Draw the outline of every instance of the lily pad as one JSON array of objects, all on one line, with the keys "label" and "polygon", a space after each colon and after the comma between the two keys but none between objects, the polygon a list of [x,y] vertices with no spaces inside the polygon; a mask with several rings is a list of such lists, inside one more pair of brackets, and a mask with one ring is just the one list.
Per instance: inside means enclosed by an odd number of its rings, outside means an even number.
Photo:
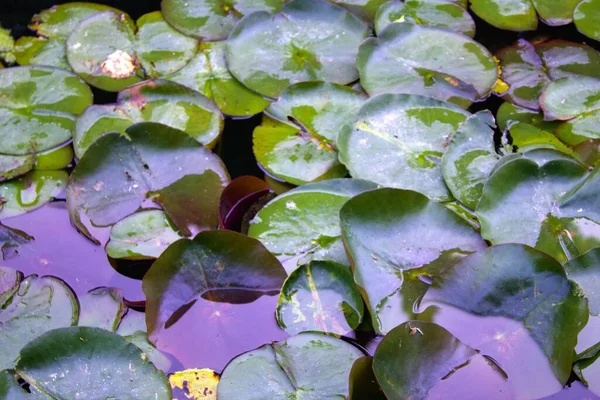
[{"label": "lily pad", "polygon": [[271,103],[267,100],[248,89],[232,76],[227,67],[226,60],[226,41],[221,42],[205,43],[200,44],[198,54],[182,69],[165,77],[165,79],[178,83],[201,93],[214,102],[224,114],[236,117],[247,117],[261,112]]},{"label": "lily pad", "polygon": [[177,321],[190,304],[200,296],[209,296],[214,300],[226,301],[241,292],[251,292],[260,295],[279,290],[285,278],[285,271],[277,260],[259,241],[234,232],[224,230],[201,232],[192,240],[180,240],[169,246],[154,263],[145,276],[143,282],[143,289],[146,296],[146,306],[148,333],[151,338]]},{"label": "lily pad", "polygon": [[72,70],[66,58],[66,45],[64,41],[40,37],[22,36],[17,41],[15,45],[15,55],[17,63],[21,65],[41,65],[54,67],[68,70]]},{"label": "lily pad", "polygon": [[498,127],[501,131],[505,131],[507,129],[509,122],[523,122],[534,126],[542,130],[549,132],[554,132],[561,122],[557,121],[545,121],[544,118],[543,113],[534,111],[523,107],[517,106],[509,102],[503,102],[497,111],[496,120]]},{"label": "lily pad", "polygon": [[129,126],[139,122],[153,122],[162,124],[185,132],[205,146],[212,147],[217,141],[224,126],[223,116],[214,104],[200,93],[173,82],[161,80],[143,82],[130,87],[120,92],[116,104],[112,105],[92,105],[78,118],[74,135],[74,146],[77,157],[81,158],[90,145],[99,137],[108,132],[117,132],[124,133]]},{"label": "lily pad", "polygon": [[358,195],[348,201],[340,211],[342,234],[353,267],[354,279],[361,291],[371,315],[373,327],[378,334],[385,334],[399,324],[414,318],[413,304],[427,291],[427,284],[440,268],[447,267],[466,255],[487,248],[486,243],[468,223],[455,213],[415,192],[395,189],[379,189]]},{"label": "lily pad", "polygon": [[352,367],[349,378],[349,400],[387,400],[374,374],[372,365],[373,357],[369,356],[363,356],[363,357],[356,359]]},{"label": "lily pad", "polygon": [[[354,361],[364,354],[352,345],[334,337],[311,333],[303,333],[278,343],[274,343],[238,356],[229,363],[223,372],[218,388],[218,400],[236,400],[242,398],[249,400],[259,400],[263,399],[282,400],[297,398],[309,400],[324,400],[344,398],[348,395],[348,377]],[[253,388],[250,392],[247,388]]]},{"label": "lily pad", "polygon": [[385,3],[378,8],[375,18],[375,29],[378,34],[388,26],[393,23],[401,23],[405,22],[415,24],[443,28],[458,32],[470,37],[474,37],[475,33],[475,23],[469,13],[462,6],[451,0],[408,0],[404,1],[392,0]]},{"label": "lily pad", "polygon": [[127,312],[127,307],[124,303],[123,295],[121,290],[113,288],[101,287],[91,290],[84,295],[79,297],[80,313],[78,324],[80,326],[95,327],[114,332]]},{"label": "lily pad", "polygon": [[441,170],[441,159],[449,140],[470,114],[457,106],[434,99],[416,95],[396,94],[388,94],[375,97],[366,102],[359,112],[353,129],[342,131],[338,139],[340,159],[347,167],[352,177],[373,181],[379,185],[418,191],[433,199],[444,201],[452,199],[443,180]]},{"label": "lily pad", "polygon": [[352,273],[347,266],[327,261],[313,261],[294,270],[284,283],[279,298],[276,315],[279,325],[287,332],[293,335],[301,332],[314,331],[343,335],[357,328],[363,318],[363,301],[353,280]]},{"label": "lily pad", "polygon": [[573,14],[575,25],[579,31],[591,39],[600,40],[600,30],[597,29],[600,24],[600,1],[596,0],[581,0],[575,9]]},{"label": "lily pad", "polygon": [[[505,317],[520,323],[525,332],[540,346],[547,358],[558,380],[562,385],[566,382],[571,372],[573,353],[579,332],[587,322],[588,316],[587,302],[579,293],[575,284],[569,281],[562,266],[548,255],[524,245],[516,244],[506,244],[493,247],[467,257],[435,278],[433,286],[428,292],[425,299],[452,305],[470,313],[487,317]],[[500,360],[500,365],[504,368],[510,380],[512,372],[510,366]],[[492,358],[499,359],[497,354],[489,354]]]},{"label": "lily pad", "polygon": [[14,179],[0,183],[0,218],[5,218],[14,217],[36,209],[41,207],[52,200],[57,196],[62,193],[66,186],[69,175],[66,171],[61,170],[57,171],[39,171],[35,170],[24,175]]},{"label": "lily pad", "polygon": [[86,327],[71,327],[53,330],[33,340],[22,349],[16,369],[20,376],[34,387],[57,398],[71,398],[92,397],[130,399],[151,399],[166,400],[171,398],[171,390],[167,379],[164,374],[156,369],[141,350],[118,335],[102,329]]},{"label": "lily pad", "polygon": [[66,71],[48,67],[15,67],[0,70],[0,146],[2,155],[26,155],[45,151],[64,144],[71,139],[74,128],[75,116],[81,114],[92,102],[92,93],[88,86],[75,75]]},{"label": "lily pad", "polygon": [[74,293],[62,280],[50,276],[40,277],[31,274],[19,283],[19,288],[16,292],[9,288],[13,293],[0,310],[0,366],[0,370],[13,367],[21,349],[31,340],[46,332],[57,328],[71,326],[77,324],[79,313],[79,305]]},{"label": "lily pad", "polygon": [[565,270],[569,278],[581,286],[589,302],[590,315],[600,315],[600,293],[598,289],[600,286],[600,248],[595,248],[571,260],[564,265]]},{"label": "lily pad", "polygon": [[147,76],[155,78],[176,72],[182,68],[193,58],[197,51],[198,43],[195,39],[189,37],[182,34],[169,25],[164,19],[160,11],[156,11],[145,15],[139,18],[136,23],[138,30],[136,36],[136,42],[135,49],[140,62]]},{"label": "lily pad", "polygon": [[[221,190],[215,190],[215,181],[220,181],[223,188],[230,179],[221,160],[184,132],[157,123],[139,123],[128,128],[126,136],[116,133],[106,134],[93,143],[72,173],[67,188],[67,205],[72,223],[88,237],[94,239],[86,226],[88,221],[95,226],[107,226],[112,225],[136,211],[147,197],[156,197],[172,220],[191,222],[189,226],[178,225],[178,229],[190,229],[194,226],[204,230],[218,224],[218,202]],[[206,208],[206,215],[185,216],[185,207]],[[194,188],[182,197],[182,188],[177,183],[183,183],[188,188]],[[189,221],[187,217],[198,218],[193,221]],[[203,193],[208,187],[212,191]]]},{"label": "lily pad", "polygon": [[[256,216],[251,222],[248,235],[261,241],[269,251],[281,258],[290,258],[290,263],[285,263],[286,270],[290,273],[299,265],[296,259],[313,253],[322,253],[314,259],[340,262],[344,264],[348,264],[341,242],[341,233],[339,223],[339,211],[347,200],[362,192],[375,189],[376,185],[366,181],[351,179],[337,179],[307,185],[291,190],[279,196],[267,204]],[[342,261],[338,257],[338,251],[331,254],[326,250],[337,248],[341,250]]]},{"label": "lily pad", "polygon": [[438,28],[403,23],[392,24],[382,31],[377,38],[369,38],[361,44],[357,60],[362,86],[372,96],[383,93],[403,93],[423,95],[454,103],[466,108],[473,102],[488,97],[497,81],[498,75],[496,63],[487,49],[467,36]]},{"label": "lily pad", "polygon": [[134,214],[116,223],[111,229],[110,238],[106,246],[106,251],[109,257],[116,259],[127,259],[134,260],[153,259],[158,258],[167,247],[182,237],[175,229],[165,213],[160,210],[146,210]]},{"label": "lily pad", "polygon": [[287,87],[297,82],[319,80],[344,84],[351,83],[359,77],[355,64],[359,43],[369,35],[367,26],[346,10],[336,5],[323,0],[292,0],[284,6],[278,14],[273,15],[267,12],[257,12],[247,16],[235,26],[227,41],[227,64],[233,76],[250,89],[265,96],[275,98]]},{"label": "lily pad", "polygon": [[80,77],[93,86],[106,91],[119,91],[140,81],[143,77],[143,72],[135,51],[136,42],[135,33],[126,17],[113,11],[105,11],[92,15],[84,20],[74,28],[66,43],[67,58],[71,67]]}]

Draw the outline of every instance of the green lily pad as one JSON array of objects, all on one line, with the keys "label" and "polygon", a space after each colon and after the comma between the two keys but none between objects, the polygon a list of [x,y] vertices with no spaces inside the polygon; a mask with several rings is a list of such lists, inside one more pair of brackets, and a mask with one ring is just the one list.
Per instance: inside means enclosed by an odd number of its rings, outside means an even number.
[{"label": "green lily pad", "polygon": [[[9,227],[0,223],[0,259],[4,260],[8,260],[18,255],[20,246],[25,245],[35,239],[31,236],[20,230]],[[2,276],[4,272],[0,272],[0,291],[3,291],[4,285]],[[4,302],[2,295],[0,295],[0,308]],[[0,271],[2,271],[2,267],[0,267]]]},{"label": "green lily pad", "polygon": [[41,207],[63,192],[68,180],[69,176],[67,172],[62,170],[56,171],[39,171],[35,170],[24,175],[9,181],[0,183],[0,218],[5,218],[14,217],[36,209]]},{"label": "green lily pad", "polygon": [[309,400],[330,400],[344,398],[348,395],[348,377],[354,361],[364,354],[352,345],[334,337],[312,333],[303,333],[278,343],[274,343],[238,356],[229,363],[223,372],[218,387],[218,400],[236,400],[242,398],[249,400],[260,400],[264,399],[283,400],[298,398]]},{"label": "green lily pad", "polygon": [[113,288],[101,287],[91,290],[84,295],[79,297],[80,311],[78,326],[94,327],[103,329],[114,332],[127,312],[127,307],[124,303],[123,295],[121,290]]},{"label": "green lily pad", "polygon": [[600,1],[596,0],[581,0],[575,9],[573,14],[575,25],[580,32],[592,39],[600,41],[600,31],[598,27],[600,24]]},{"label": "green lily pad", "polygon": [[72,326],[77,324],[79,313],[79,306],[76,296],[66,284],[60,279],[48,276],[42,277],[31,275],[19,282],[19,288],[5,303],[0,310],[0,366],[0,370],[13,367],[21,349],[31,340],[50,330],[62,327]]},{"label": "green lily pad", "polygon": [[562,0],[558,2],[551,0],[531,0],[539,16],[547,25],[554,26],[566,25],[573,22],[573,14],[576,7],[581,0]]},{"label": "green lily pad", "polygon": [[569,278],[581,286],[589,302],[590,315],[600,315],[600,293],[598,289],[600,286],[600,248],[593,248],[580,256],[571,260],[564,265],[565,270]]},{"label": "green lily pad", "polygon": [[168,247],[154,263],[143,279],[143,289],[146,296],[146,307],[148,332],[151,339],[174,323],[194,300],[201,296],[206,296],[223,301],[239,292],[252,292],[260,295],[279,290],[286,276],[285,271],[275,257],[258,241],[235,232],[222,230],[201,232],[192,240],[180,240]]},{"label": "green lily pad", "polygon": [[593,77],[600,78],[600,53],[591,47],[583,44],[560,40],[552,40],[537,42],[533,44],[523,39],[519,39],[516,43],[496,53],[496,57],[500,60],[501,78],[509,87],[508,91],[503,95],[504,99],[516,105],[536,111],[540,110],[540,97],[544,89],[553,81],[567,77]]},{"label": "green lily pad", "polygon": [[424,95],[458,104],[466,108],[473,102],[488,97],[497,81],[498,75],[496,63],[487,49],[467,36],[438,28],[403,23],[392,24],[382,31],[377,38],[369,38],[361,44],[357,60],[362,86],[372,96],[383,93],[403,93]]},{"label": "green lily pad", "polygon": [[17,40],[15,47],[15,55],[17,63],[21,65],[38,65],[49,66],[67,70],[72,70],[67,60],[66,53],[66,45],[64,41],[56,39],[52,39],[40,37],[23,36]]},{"label": "green lily pad", "polygon": [[[195,228],[203,229],[218,226],[218,204],[221,188],[227,185],[229,176],[221,160],[184,132],[157,123],[139,123],[128,128],[126,136],[116,133],[106,134],[93,143],[72,172],[67,189],[67,205],[72,223],[89,238],[94,238],[85,226],[88,222],[95,226],[107,226],[112,225],[136,211],[148,196],[163,204],[169,204],[165,211],[175,223],[190,217],[196,218],[190,226],[177,226],[181,231]],[[206,215],[181,216],[187,207],[206,209]],[[187,191],[187,196],[182,196],[181,189],[177,184],[185,178],[191,179],[182,182],[195,190]],[[215,190],[214,180],[221,182],[221,186]]]},{"label": "green lily pad", "polygon": [[471,0],[471,10],[478,16],[490,24],[500,29],[516,31],[527,31],[536,30],[538,25],[538,17],[534,6],[531,0]]},{"label": "green lily pad", "polygon": [[15,42],[12,36],[10,31],[1,27],[0,28],[0,60],[5,62],[8,64],[12,64],[16,61],[15,48]]},{"label": "green lily pad", "polygon": [[379,185],[418,191],[433,199],[441,201],[451,200],[451,196],[443,180],[441,170],[441,159],[449,140],[470,114],[457,106],[434,99],[416,95],[396,94],[388,94],[374,97],[365,103],[359,112],[353,129],[342,131],[338,139],[340,159],[348,169],[352,177],[373,181]]},{"label": "green lily pad", "polygon": [[374,374],[372,365],[373,357],[369,356],[363,356],[363,357],[356,359],[352,367],[349,378],[349,400],[387,400]]},{"label": "green lily pad", "polygon": [[314,261],[308,264],[300,266],[290,274],[283,285],[279,298],[276,314],[279,325],[287,332],[293,335],[301,332],[314,331],[343,335],[357,328],[363,318],[363,301],[354,283],[352,273],[347,266],[328,261]]},{"label": "green lily pad", "polygon": [[380,334],[385,334],[399,324],[414,318],[413,303],[423,295],[428,287],[427,283],[440,268],[449,266],[466,255],[486,248],[486,243],[468,223],[455,213],[415,192],[395,189],[378,189],[358,195],[348,201],[340,211],[342,234],[353,267],[354,279],[361,291],[369,309],[375,331]]},{"label": "green lily pad", "polygon": [[180,70],[165,77],[165,79],[178,83],[201,93],[214,102],[224,114],[236,117],[247,117],[261,112],[271,103],[267,100],[248,89],[232,76],[227,67],[226,60],[226,42],[201,43],[198,53],[187,65]]},{"label": "green lily pad", "polygon": [[378,34],[383,31],[386,27],[393,23],[401,23],[405,22],[422,25],[443,28],[458,32],[470,37],[474,37],[475,33],[475,23],[470,15],[462,6],[451,0],[410,0],[404,1],[392,0],[385,3],[378,8],[375,18],[375,29]]},{"label": "green lily pad", "polygon": [[0,155],[0,182],[7,181],[25,174],[34,168],[36,157],[33,153],[28,155]]},{"label": "green lily pad", "polygon": [[278,11],[285,2],[284,0],[240,0],[236,1],[222,0],[162,0],[161,9],[166,20],[178,30],[189,36],[208,41],[216,41],[226,39],[237,22],[245,15],[260,11],[264,11],[274,13]]},{"label": "green lily pad", "polygon": [[227,64],[232,75],[250,89],[265,96],[275,98],[287,87],[297,82],[319,80],[344,84],[357,80],[358,74],[355,65],[359,44],[368,34],[367,26],[346,10],[336,5],[323,0],[293,0],[284,6],[278,14],[274,15],[267,12],[257,12],[246,17],[235,26],[227,41]]},{"label": "green lily pad", "polygon": [[182,237],[175,229],[165,213],[160,210],[146,210],[134,214],[116,223],[111,229],[110,238],[106,246],[106,251],[109,257],[116,259],[124,259],[137,260],[158,258],[167,247]]},{"label": "green lily pad", "polygon": [[90,397],[129,399],[151,399],[164,400],[171,399],[171,390],[166,376],[156,369],[141,350],[117,334],[99,328],[83,327],[72,327],[53,330],[32,341],[22,349],[16,369],[20,376],[27,382],[42,392],[51,393],[52,397],[72,399]]},{"label": "green lily pad", "polygon": [[104,11],[93,15],[87,18],[74,28],[66,43],[67,58],[71,67],[80,77],[93,86],[106,91],[119,91],[142,80],[143,74],[138,57],[135,52],[136,42],[135,33],[126,17],[113,11]]},{"label": "green lily pad", "polygon": [[0,398],[10,400],[48,400],[49,397],[42,395],[34,389],[29,391],[25,390],[18,382],[18,376],[14,370],[6,370],[0,371]]},{"label": "green lily pad", "polygon": [[508,128],[509,122],[523,122],[534,126],[542,130],[549,132],[554,132],[557,127],[559,126],[560,122],[554,121],[545,121],[542,113],[518,106],[508,102],[504,102],[498,109],[496,117],[496,122],[500,130],[504,131]]},{"label": "green lily pad", "polygon": [[78,118],[74,135],[74,146],[77,157],[81,158],[90,145],[99,137],[108,132],[117,132],[124,133],[129,126],[139,122],[153,122],[162,124],[185,132],[205,146],[212,147],[217,141],[224,126],[224,120],[222,114],[212,102],[199,93],[176,83],[164,80],[144,81],[120,92],[116,104],[112,105],[92,105]]},{"label": "green lily pad", "polygon": [[57,170],[73,166],[74,152],[73,148],[69,142],[67,145],[41,153],[36,154],[34,169],[37,170]]},{"label": "green lily pad", "polygon": [[[579,293],[575,284],[568,279],[562,266],[548,255],[529,247],[518,244],[507,244],[492,247],[484,251],[466,257],[453,267],[447,269],[434,279],[433,287],[428,291],[425,299],[452,305],[462,310],[481,316],[490,317],[495,316],[507,318],[520,323],[526,334],[532,338],[540,346],[547,358],[558,381],[563,385],[567,380],[571,371],[574,350],[579,332],[587,322],[588,316],[587,302]],[[511,379],[511,363],[506,364],[497,354],[487,354],[499,361]],[[525,359],[511,361],[522,363]]]},{"label": "green lily pad", "polygon": [[[347,200],[356,195],[365,191],[375,189],[376,185],[366,181],[351,179],[338,179],[305,185],[289,191],[275,198],[262,209],[258,213],[251,222],[248,235],[261,241],[270,252],[283,259],[289,258],[291,263],[283,263],[289,274],[299,265],[296,259],[317,253],[314,259],[319,260],[334,261],[349,265],[341,245],[341,233],[339,223],[339,211]],[[333,249],[341,250],[342,261],[338,257],[339,252],[333,251],[332,255],[328,250]]]},{"label": "green lily pad", "polygon": [[137,41],[135,47],[138,58],[147,76],[155,78],[175,72],[181,69],[193,58],[197,51],[198,43],[195,39],[189,37],[182,34],[169,25],[164,19],[160,11],[156,11],[145,15],[139,18],[136,23],[138,28],[136,36]]},{"label": "green lily pad", "polygon": [[0,70],[0,129],[0,146],[2,155],[24,155],[42,152],[64,144],[71,140],[75,122],[75,116],[81,114],[92,102],[92,93],[88,86],[75,75],[66,71],[48,67],[32,67],[7,68]]}]

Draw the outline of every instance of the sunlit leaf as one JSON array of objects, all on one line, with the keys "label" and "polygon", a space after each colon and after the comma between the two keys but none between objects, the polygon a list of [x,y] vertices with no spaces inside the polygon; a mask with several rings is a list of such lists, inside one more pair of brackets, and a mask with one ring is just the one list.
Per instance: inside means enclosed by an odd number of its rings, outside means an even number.
[{"label": "sunlit leaf", "polygon": [[184,400],[188,399],[195,400],[217,400],[217,388],[219,381],[219,375],[210,369],[190,369],[182,371],[176,372],[169,376],[169,381],[173,390],[174,400]]}]

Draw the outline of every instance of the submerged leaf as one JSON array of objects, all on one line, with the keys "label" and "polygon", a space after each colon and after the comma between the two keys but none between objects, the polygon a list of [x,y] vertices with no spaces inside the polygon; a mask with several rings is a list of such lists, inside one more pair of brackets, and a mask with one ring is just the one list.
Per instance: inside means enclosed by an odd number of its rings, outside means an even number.
[{"label": "submerged leaf", "polygon": [[[28,243],[35,239],[33,237],[20,230],[11,228],[0,223],[0,259],[4,260],[8,260],[19,254],[19,247]],[[0,308],[3,303],[1,295],[0,296]],[[0,282],[4,279],[0,278]],[[0,291],[2,286],[0,283]]]}]

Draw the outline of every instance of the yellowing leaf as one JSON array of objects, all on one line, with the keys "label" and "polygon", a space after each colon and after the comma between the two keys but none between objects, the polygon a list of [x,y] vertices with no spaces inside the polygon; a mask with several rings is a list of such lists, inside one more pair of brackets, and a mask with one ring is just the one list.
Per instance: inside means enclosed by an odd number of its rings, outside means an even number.
[{"label": "yellowing leaf", "polygon": [[[219,375],[210,369],[189,369],[183,371],[177,372],[169,376],[169,381],[173,390],[174,400],[183,400],[187,399],[200,400],[217,400],[217,387],[219,380]],[[185,397],[181,397],[182,393]]]}]

